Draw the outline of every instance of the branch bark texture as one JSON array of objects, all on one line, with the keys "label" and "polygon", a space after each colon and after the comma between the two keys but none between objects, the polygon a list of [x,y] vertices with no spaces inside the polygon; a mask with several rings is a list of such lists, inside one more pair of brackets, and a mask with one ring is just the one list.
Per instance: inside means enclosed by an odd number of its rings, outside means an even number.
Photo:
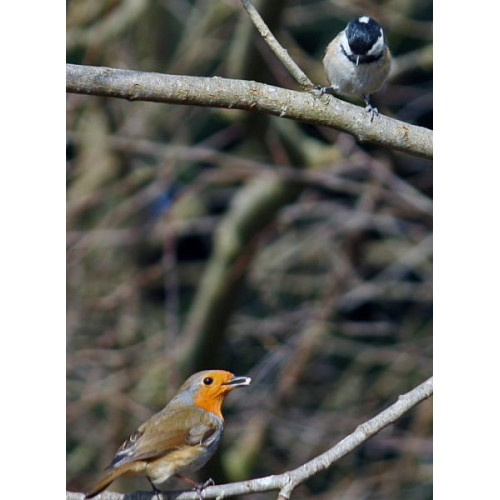
[{"label": "branch bark texture", "polygon": [[411,154],[428,158],[432,158],[432,130],[412,125],[381,115],[374,122],[370,122],[370,116],[362,107],[353,105],[329,95],[320,96],[312,92],[302,92],[280,88],[252,81],[236,80],[217,77],[200,77],[151,73],[100,67],[84,66],[67,64],[67,91],[73,93],[122,98],[132,101],[145,101],[255,111],[318,125],[328,126],[350,133],[360,142],[367,142],[391,148]]},{"label": "branch bark texture", "polygon": [[[217,498],[221,499],[233,496],[268,491],[279,490],[279,499],[289,499],[292,492],[297,486],[315,474],[330,467],[338,460],[352,451],[370,438],[395,421],[419,403],[431,396],[433,392],[433,379],[432,377],[409,392],[399,397],[397,402],[371,419],[357,427],[355,431],[326,452],[295,469],[284,473],[246,481],[208,487],[201,492],[202,498],[207,499]],[[155,497],[155,493],[141,492],[125,495],[119,493],[105,492],[98,496],[98,500],[149,500]],[[163,500],[198,500],[198,493],[193,491],[173,492],[165,492],[161,495]],[[84,495],[81,493],[67,492],[66,500],[82,500]]]}]

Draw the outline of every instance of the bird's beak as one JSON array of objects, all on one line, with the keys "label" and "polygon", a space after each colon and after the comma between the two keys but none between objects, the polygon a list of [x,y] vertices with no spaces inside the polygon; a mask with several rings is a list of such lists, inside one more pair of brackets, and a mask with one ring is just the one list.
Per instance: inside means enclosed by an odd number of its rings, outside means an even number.
[{"label": "bird's beak", "polygon": [[356,66],[360,65],[359,64],[359,61],[360,57],[359,54],[356,59]]},{"label": "bird's beak", "polygon": [[247,386],[251,384],[251,377],[237,376],[222,384],[223,385],[227,385],[232,387],[233,388],[243,386]]}]

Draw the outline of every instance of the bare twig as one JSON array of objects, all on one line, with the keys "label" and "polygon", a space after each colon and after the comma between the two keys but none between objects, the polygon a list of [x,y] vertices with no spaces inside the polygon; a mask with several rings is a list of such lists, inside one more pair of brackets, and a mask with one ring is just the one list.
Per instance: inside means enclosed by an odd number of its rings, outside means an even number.
[{"label": "bare twig", "polygon": [[[433,392],[433,377],[426,381],[407,393],[399,397],[397,402],[368,421],[358,426],[356,430],[332,448],[310,461],[291,471],[252,480],[208,487],[201,492],[201,496],[206,499],[215,498],[220,499],[233,496],[266,491],[279,490],[279,500],[288,500],[293,490],[300,484],[318,472],[326,469],[386,427],[395,421],[419,403],[431,396]],[[198,493],[193,491],[173,492],[165,492],[160,496],[165,500],[195,500],[199,498]],[[156,493],[137,492],[125,497],[130,500],[151,500]],[[125,495],[118,493],[106,492],[97,497],[101,500],[124,500]],[[67,492],[67,500],[82,500],[83,493]]]},{"label": "bare twig", "polygon": [[123,98],[132,101],[136,100],[254,111],[265,113],[318,125],[328,126],[350,133],[359,141],[377,144],[427,158],[432,158],[432,131],[383,116],[379,116],[375,124],[371,122],[369,114],[361,107],[353,105],[331,96],[319,97],[307,92],[300,92],[249,81],[227,79],[216,77],[211,78],[173,75],[67,64],[67,92]]},{"label": "bare twig", "polygon": [[276,56],[282,63],[286,67],[289,72],[304,90],[312,89],[314,85],[308,77],[293,60],[289,55],[286,49],[283,48],[269,29],[258,12],[250,1],[251,0],[241,0],[243,5],[257,29]]},{"label": "bare twig", "polygon": [[390,79],[392,81],[399,79],[403,76],[417,69],[429,70],[432,68],[433,60],[433,46],[430,44],[408,53],[401,55],[394,59],[394,62],[391,69]]}]

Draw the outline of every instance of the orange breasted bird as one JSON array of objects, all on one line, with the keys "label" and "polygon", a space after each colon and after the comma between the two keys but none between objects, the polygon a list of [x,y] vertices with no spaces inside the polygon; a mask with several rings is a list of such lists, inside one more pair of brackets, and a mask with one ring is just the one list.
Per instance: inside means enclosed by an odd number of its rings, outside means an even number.
[{"label": "orange breasted bird", "polygon": [[225,370],[207,370],[196,373],[187,379],[177,393],[165,407],[140,426],[120,447],[102,477],[85,497],[87,499],[95,496],[106,488],[118,477],[130,475],[146,475],[155,492],[159,492],[159,486],[173,476],[177,476],[190,482],[197,484],[181,475],[200,469],[213,455],[220,441],[224,427],[224,421],[221,410],[226,395],[237,387],[250,385],[252,378],[236,376]]}]

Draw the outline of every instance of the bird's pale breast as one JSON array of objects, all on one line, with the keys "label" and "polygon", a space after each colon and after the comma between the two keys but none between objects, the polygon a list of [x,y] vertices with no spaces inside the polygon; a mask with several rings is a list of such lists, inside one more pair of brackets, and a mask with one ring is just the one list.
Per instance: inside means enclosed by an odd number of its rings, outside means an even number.
[{"label": "bird's pale breast", "polygon": [[[371,94],[379,89],[382,85],[387,77],[390,67],[390,63],[388,51],[386,51],[380,60],[371,64],[360,64],[357,66],[347,58],[341,55],[341,49],[338,37],[329,44],[324,60],[324,64],[327,77],[330,83],[335,90],[342,95],[358,97]],[[334,52],[338,55],[333,56]]]},{"label": "bird's pale breast", "polygon": [[222,436],[223,430],[223,425],[207,440],[203,444],[189,445],[183,445],[161,457],[148,461],[145,472],[156,486],[160,485],[176,474],[182,474],[198,470],[208,461],[215,452]]}]

